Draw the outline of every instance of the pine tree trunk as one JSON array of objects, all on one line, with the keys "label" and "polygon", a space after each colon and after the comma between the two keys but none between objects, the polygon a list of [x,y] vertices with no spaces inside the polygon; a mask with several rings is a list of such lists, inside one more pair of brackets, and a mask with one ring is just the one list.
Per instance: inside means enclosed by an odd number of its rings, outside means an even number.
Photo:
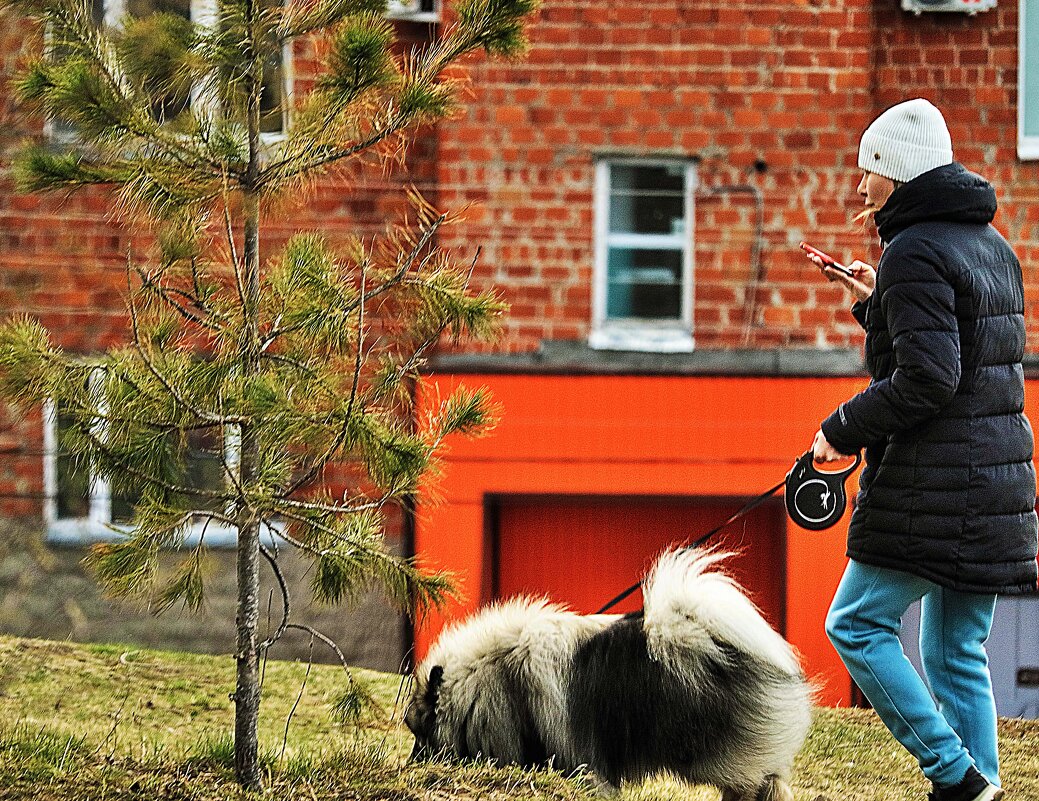
[{"label": "pine tree trunk", "polygon": [[[260,521],[246,508],[243,498],[238,517],[237,575],[238,600],[236,617],[237,631],[237,674],[235,697],[235,763],[237,779],[245,788],[261,790],[257,731],[260,701],[258,635],[259,607]],[[247,195],[245,204],[244,281],[248,344],[243,350],[243,369],[248,374],[256,371],[257,363],[255,322],[258,310],[259,276],[258,206],[255,195]],[[241,428],[240,476],[242,484],[247,487],[252,480],[258,453],[256,437],[247,425]]]},{"label": "pine tree trunk", "polygon": [[[259,674],[259,658],[257,634],[259,611],[259,526],[257,521],[244,521],[238,528],[237,566],[238,602],[236,618],[237,634],[235,708],[235,765],[236,775],[241,785],[250,790],[259,791],[262,787],[258,754],[258,738],[257,734],[260,699]],[[247,435],[243,433],[242,444],[245,457]]]},{"label": "pine tree trunk", "polygon": [[[235,768],[238,782],[247,789],[257,791],[262,789],[258,750],[258,724],[260,701],[258,632],[259,608],[260,521],[250,512],[243,497],[239,502],[238,518],[237,579],[238,584],[235,713]],[[249,74],[249,97],[248,120],[249,158],[243,196],[244,233],[242,274],[243,308],[242,366],[245,379],[259,370],[259,320],[260,294],[259,199],[255,189],[260,157],[260,99],[263,71],[251,49],[244,55],[253,62]],[[258,455],[258,444],[255,434],[248,425],[241,425],[240,480],[244,488],[253,482]],[[258,12],[258,2],[249,3],[247,19]]]}]

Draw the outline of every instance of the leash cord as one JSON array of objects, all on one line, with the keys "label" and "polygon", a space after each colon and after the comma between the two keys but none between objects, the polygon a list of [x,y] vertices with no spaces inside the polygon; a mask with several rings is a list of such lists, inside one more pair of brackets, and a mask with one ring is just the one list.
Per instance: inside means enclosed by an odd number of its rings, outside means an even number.
[{"label": "leash cord", "polygon": [[[786,478],[765,492],[753,499],[725,521],[690,544],[683,546],[680,550],[691,550],[698,547],[727,526],[759,505],[785,486]],[[595,614],[602,614],[631,595],[643,585],[641,580],[616,596],[598,610]]]}]

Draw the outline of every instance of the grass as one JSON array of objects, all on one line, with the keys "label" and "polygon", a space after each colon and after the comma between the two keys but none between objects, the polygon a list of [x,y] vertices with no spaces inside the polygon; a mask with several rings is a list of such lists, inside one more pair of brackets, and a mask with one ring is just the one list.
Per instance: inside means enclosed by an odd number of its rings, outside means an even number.
[{"label": "grass", "polygon": [[[231,658],[0,637],[0,801],[126,801],[145,798],[167,801],[213,801],[246,797],[233,781],[231,740],[233,665]],[[272,661],[266,667],[260,737],[266,780],[263,798],[296,800],[409,801],[459,799],[591,801],[604,795],[589,778],[567,778],[549,771],[529,772],[477,763],[462,765],[415,765],[405,762],[411,740],[399,724],[401,677],[358,670],[354,676],[366,683],[380,708],[354,726],[336,722],[330,712],[348,682],[339,667]],[[795,766],[794,785],[797,801],[923,801],[929,788],[910,759],[868,710],[820,710]],[[1000,720],[1003,775],[1008,801],[1039,800],[1039,721]],[[623,788],[619,801],[716,801],[719,795],[713,788],[687,787],[663,778]]]}]

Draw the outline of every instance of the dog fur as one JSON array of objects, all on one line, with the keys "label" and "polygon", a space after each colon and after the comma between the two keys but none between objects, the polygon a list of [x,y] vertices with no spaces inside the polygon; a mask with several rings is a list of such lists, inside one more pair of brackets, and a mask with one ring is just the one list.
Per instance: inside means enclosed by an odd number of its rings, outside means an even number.
[{"label": "dog fur", "polygon": [[810,724],[811,692],[790,645],[768,625],[748,598],[728,576],[713,567],[728,555],[695,549],[666,553],[657,561],[644,587],[645,613],[582,616],[546,601],[521,598],[494,605],[445,630],[416,672],[415,691],[405,720],[416,737],[413,757],[483,758],[526,766],[551,765],[566,772],[586,767],[612,786],[665,771],[694,783],[721,787],[724,801],[793,801],[788,782],[793,759],[803,742]]}]

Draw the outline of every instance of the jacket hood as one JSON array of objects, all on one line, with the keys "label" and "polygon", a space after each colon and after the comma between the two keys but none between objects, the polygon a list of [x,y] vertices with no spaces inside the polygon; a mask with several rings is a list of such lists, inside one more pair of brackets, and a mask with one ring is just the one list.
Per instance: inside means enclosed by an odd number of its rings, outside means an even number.
[{"label": "jacket hood", "polygon": [[901,231],[917,223],[937,221],[986,224],[993,220],[997,207],[995,192],[991,184],[980,176],[967,170],[960,164],[956,162],[930,170],[896,188],[882,208],[876,212],[875,221],[882,241],[889,242]]}]

